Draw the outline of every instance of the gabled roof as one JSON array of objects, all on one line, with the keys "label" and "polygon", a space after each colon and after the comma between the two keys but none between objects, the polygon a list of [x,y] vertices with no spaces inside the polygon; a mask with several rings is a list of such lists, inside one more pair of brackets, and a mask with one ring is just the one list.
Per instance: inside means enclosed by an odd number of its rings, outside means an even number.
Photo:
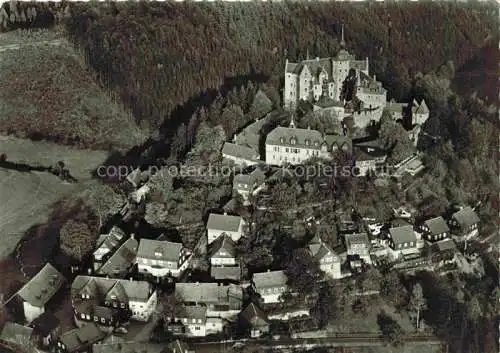
[{"label": "gabled roof", "polygon": [[286,286],[288,280],[286,275],[283,270],[277,271],[271,271],[259,273],[253,273],[253,282],[257,290],[258,291],[265,288],[270,288]]},{"label": "gabled roof", "polygon": [[105,300],[110,301],[112,301],[115,297],[121,302],[125,302],[129,299],[120,281],[116,281],[111,289],[107,292],[105,296]]},{"label": "gabled roof", "polygon": [[11,322],[7,322],[3,328],[0,335],[0,341],[8,342],[16,344],[21,344],[25,340],[31,338],[33,332],[33,328],[32,328],[15,323]]},{"label": "gabled roof", "polygon": [[316,249],[315,245],[310,245],[310,247],[309,247],[314,258],[319,261],[323,259],[325,256],[332,255],[334,256],[334,261],[340,261],[340,260],[337,255],[333,252],[333,250],[329,248],[326,244],[322,244]]},{"label": "gabled roof", "polygon": [[222,154],[234,157],[252,161],[259,161],[260,159],[259,153],[252,148],[249,147],[228,142],[225,142],[222,149]]},{"label": "gabled roof", "polygon": [[90,323],[83,326],[64,333],[60,336],[59,341],[63,343],[66,347],[66,351],[71,352],[75,351],[82,347],[93,344],[94,343],[105,337],[105,333],[101,331],[94,323]]},{"label": "gabled roof", "polygon": [[124,242],[109,259],[99,268],[97,272],[101,274],[113,275],[127,270],[133,263],[135,259],[137,253],[138,247],[138,240],[131,238]]},{"label": "gabled roof", "polygon": [[[210,257],[214,257],[235,258],[235,245],[233,240],[226,234],[222,234],[215,240],[209,246],[208,253]],[[226,254],[221,254],[224,252]]]},{"label": "gabled roof", "polygon": [[429,113],[429,109],[425,101],[426,100],[422,100],[421,104],[414,110],[414,113],[419,114],[425,114]]},{"label": "gabled roof", "polygon": [[426,220],[424,223],[429,229],[430,234],[439,234],[444,233],[449,231],[449,227],[448,226],[443,218],[444,217],[439,216],[431,219]]},{"label": "gabled roof", "polygon": [[34,277],[19,290],[17,294],[25,301],[36,307],[41,307],[45,305],[61,287],[65,280],[64,276],[49,263],[47,263]]},{"label": "gabled roof", "polygon": [[249,174],[238,174],[234,176],[233,183],[235,188],[237,188],[239,184],[244,185],[248,188],[250,188],[255,185],[259,185],[263,183],[264,183],[266,177],[263,171],[262,171],[258,168],[257,168]]},{"label": "gabled roof", "polygon": [[460,226],[466,228],[472,225],[479,223],[480,220],[475,211],[469,206],[467,206],[452,215],[452,218],[456,220]]},{"label": "gabled roof", "polygon": [[233,285],[222,286],[217,283],[176,283],[175,288],[175,294],[182,303],[197,303],[199,304],[204,303],[223,304],[228,302],[230,297],[235,298],[240,298],[242,301],[243,292],[241,287]]},{"label": "gabled roof", "polygon": [[343,149],[345,145],[347,151],[352,151],[352,141],[349,137],[342,135],[326,135],[324,138],[325,141],[330,148],[335,145],[338,149]]},{"label": "gabled roof", "polygon": [[177,262],[178,261],[183,247],[182,243],[177,243],[161,240],[141,239],[139,245],[137,253],[137,258],[155,259],[172,262]]},{"label": "gabled roof", "polygon": [[118,248],[121,243],[123,239],[126,235],[123,230],[116,226],[113,226],[108,234],[101,234],[98,239],[96,249],[93,254],[106,254]]},{"label": "gabled roof", "polygon": [[240,216],[224,215],[217,214],[211,213],[209,216],[207,223],[207,229],[220,230],[220,231],[237,232],[239,229],[240,223],[242,222],[242,218]]},{"label": "gabled roof", "polygon": [[241,268],[238,264],[237,266],[212,266],[211,269],[211,277],[215,279],[216,280],[227,280],[240,281],[241,279]]},{"label": "gabled roof", "polygon": [[258,307],[252,302],[242,311],[240,315],[247,324],[251,326],[262,326],[267,325],[269,324],[269,320],[267,315]]},{"label": "gabled roof", "polygon": [[94,287],[96,294],[104,299],[108,294],[118,295],[116,297],[126,296],[127,300],[144,301],[148,300],[152,292],[152,288],[151,284],[145,281],[136,281],[120,279],[111,279],[99,277],[85,276],[79,275],[74,280],[71,287],[71,293],[72,297],[80,297],[82,292],[86,290],[90,286]]},{"label": "gabled roof", "polygon": [[416,236],[411,225],[407,226],[405,226],[393,228],[390,228],[389,231],[392,241],[393,240],[394,244],[399,244],[413,242],[415,243],[417,240]]},{"label": "gabled roof", "polygon": [[368,246],[370,245],[370,241],[368,235],[365,233],[355,233],[353,234],[346,234],[344,235],[346,244],[346,247],[349,248],[354,245],[364,245]]},{"label": "gabled roof", "polygon": [[206,321],[207,317],[207,307],[205,306],[188,306],[182,305],[177,307],[178,311],[176,312],[175,317],[179,318],[196,319],[200,319],[204,322]]}]

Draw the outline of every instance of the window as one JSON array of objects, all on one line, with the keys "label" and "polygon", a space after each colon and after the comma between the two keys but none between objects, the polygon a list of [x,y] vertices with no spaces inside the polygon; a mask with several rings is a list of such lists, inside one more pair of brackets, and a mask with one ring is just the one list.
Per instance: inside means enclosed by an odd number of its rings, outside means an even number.
[{"label": "window", "polygon": [[125,303],[120,303],[120,307],[123,308],[125,308]]},{"label": "window", "polygon": [[285,148],[285,152],[288,153],[289,152],[289,148]]},{"label": "window", "polygon": [[101,318],[101,323],[105,323],[105,318]]},{"label": "window", "polygon": [[199,326],[195,326],[195,330],[201,330],[201,327]]},{"label": "window", "polygon": [[85,319],[85,314],[84,315],[83,313],[79,315],[82,317],[80,318]]},{"label": "window", "polygon": [[113,302],[113,307],[117,308],[117,306],[118,306],[116,302]]},{"label": "window", "polygon": [[94,321],[97,322],[98,321],[98,317],[96,316],[94,316]]}]

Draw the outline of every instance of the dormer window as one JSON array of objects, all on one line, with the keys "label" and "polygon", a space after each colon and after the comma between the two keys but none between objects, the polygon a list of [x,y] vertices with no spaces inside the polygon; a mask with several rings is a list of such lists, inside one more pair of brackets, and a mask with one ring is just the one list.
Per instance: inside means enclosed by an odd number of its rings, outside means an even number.
[{"label": "dormer window", "polygon": [[315,141],[314,144],[314,146],[318,147],[319,146],[319,142],[317,141]]},{"label": "dormer window", "polygon": [[290,143],[291,145],[295,145],[296,143],[296,138],[295,137],[291,137],[290,139]]},{"label": "dormer window", "polygon": [[280,137],[280,143],[284,143],[284,138],[282,137]]},{"label": "dormer window", "polygon": [[311,142],[309,141],[311,140],[307,139],[305,141],[306,146],[309,146]]}]

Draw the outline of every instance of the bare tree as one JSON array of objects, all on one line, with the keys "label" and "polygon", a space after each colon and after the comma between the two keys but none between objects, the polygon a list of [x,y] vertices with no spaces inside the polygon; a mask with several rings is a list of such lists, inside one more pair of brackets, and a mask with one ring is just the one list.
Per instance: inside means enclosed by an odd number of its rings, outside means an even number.
[{"label": "bare tree", "polygon": [[416,321],[416,325],[417,331],[420,327],[420,313],[421,311],[426,309],[427,307],[427,303],[425,298],[423,294],[422,285],[421,287],[420,283],[416,283],[413,287],[412,289],[412,293],[410,299],[410,305],[411,309],[415,310],[417,314]]}]

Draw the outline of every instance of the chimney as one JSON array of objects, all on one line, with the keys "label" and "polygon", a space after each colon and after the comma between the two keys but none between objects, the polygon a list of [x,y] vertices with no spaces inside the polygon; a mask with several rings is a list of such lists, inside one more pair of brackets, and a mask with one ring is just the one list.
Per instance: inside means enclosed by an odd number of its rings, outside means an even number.
[{"label": "chimney", "polygon": [[373,80],[376,81],[376,75],[374,74],[373,76]]},{"label": "chimney", "polygon": [[319,57],[316,57],[316,61],[319,61]]},{"label": "chimney", "polygon": [[129,280],[131,283],[133,281],[133,277],[130,277]]},{"label": "chimney", "polygon": [[270,269],[267,269],[267,272],[270,272]]},{"label": "chimney", "polygon": [[131,239],[135,239],[135,234],[133,233],[131,233],[130,236]]}]

